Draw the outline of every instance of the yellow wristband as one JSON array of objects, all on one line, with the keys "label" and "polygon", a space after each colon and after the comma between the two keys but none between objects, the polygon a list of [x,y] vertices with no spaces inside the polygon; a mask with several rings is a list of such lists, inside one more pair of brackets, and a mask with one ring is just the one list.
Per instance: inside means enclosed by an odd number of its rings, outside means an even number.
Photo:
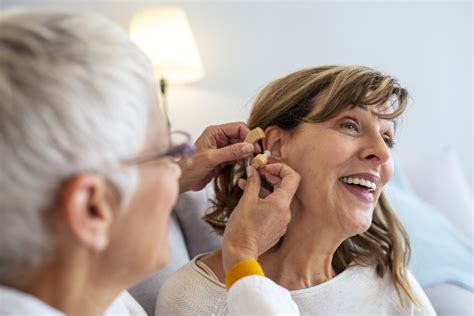
[{"label": "yellow wristband", "polygon": [[264,276],[263,271],[259,263],[255,260],[244,260],[235,264],[226,274],[226,288],[229,289],[237,281],[242,278],[246,276],[253,275],[257,275]]}]

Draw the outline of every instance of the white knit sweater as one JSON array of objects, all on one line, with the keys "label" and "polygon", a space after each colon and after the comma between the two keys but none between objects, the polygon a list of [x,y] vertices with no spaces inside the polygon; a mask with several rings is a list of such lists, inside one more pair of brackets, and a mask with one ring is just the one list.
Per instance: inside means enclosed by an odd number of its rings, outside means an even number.
[{"label": "white knit sweater", "polygon": [[[404,295],[405,305],[401,304],[392,281],[387,273],[382,279],[376,275],[374,267],[352,266],[335,277],[321,284],[308,288],[290,292],[302,315],[392,315],[431,315],[436,313],[424,292],[412,275],[408,272],[409,282],[422,308],[418,309]],[[209,267],[200,261],[196,263],[201,254],[179,270],[167,280],[161,289],[156,306],[156,315],[226,315],[227,313],[225,285],[220,282]]]}]

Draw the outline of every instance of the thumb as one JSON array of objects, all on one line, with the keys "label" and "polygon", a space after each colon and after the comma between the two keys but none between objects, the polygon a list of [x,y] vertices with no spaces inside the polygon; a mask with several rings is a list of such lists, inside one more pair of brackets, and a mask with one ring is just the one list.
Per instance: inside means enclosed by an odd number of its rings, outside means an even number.
[{"label": "thumb", "polygon": [[253,154],[255,149],[254,145],[247,143],[236,143],[238,144],[233,144],[222,148],[214,149],[212,155],[212,159],[214,164],[218,165],[223,163],[236,161],[244,159],[248,157]]},{"label": "thumb", "polygon": [[255,168],[251,166],[247,166],[247,177],[246,184],[245,186],[243,195],[241,199],[246,200],[258,200],[261,184],[260,176],[259,174]]}]

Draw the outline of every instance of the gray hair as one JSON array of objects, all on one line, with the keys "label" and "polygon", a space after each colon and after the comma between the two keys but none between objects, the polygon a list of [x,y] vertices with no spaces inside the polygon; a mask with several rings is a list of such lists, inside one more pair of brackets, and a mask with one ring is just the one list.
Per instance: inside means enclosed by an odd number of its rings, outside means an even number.
[{"label": "gray hair", "polygon": [[136,156],[144,145],[147,127],[147,118],[153,104],[158,106],[154,77],[148,59],[132,44],[123,30],[105,19],[90,13],[77,13],[61,10],[15,10],[3,14],[0,19],[0,280],[11,275],[15,267],[30,267],[44,262],[55,242],[54,234],[47,223],[51,210],[57,201],[58,191],[62,183],[70,177],[81,172],[90,171],[101,173],[115,186],[121,195],[121,205],[123,209],[135,191],[139,180],[136,168],[108,171],[104,167]]}]

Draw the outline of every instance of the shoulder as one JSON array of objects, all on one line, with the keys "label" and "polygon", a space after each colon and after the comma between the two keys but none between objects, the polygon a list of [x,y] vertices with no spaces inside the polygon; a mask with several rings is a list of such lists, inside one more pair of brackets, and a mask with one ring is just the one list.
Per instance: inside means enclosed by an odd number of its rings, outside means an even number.
[{"label": "shoulder", "polygon": [[60,316],[65,314],[47,304],[38,298],[32,295],[18,290],[13,288],[4,286],[0,284],[0,315],[35,315],[56,316]]},{"label": "shoulder", "polygon": [[435,315],[436,313],[433,306],[432,305],[423,289],[411,272],[407,269],[407,278],[411,288],[420,306],[419,307],[421,314],[425,315],[429,314],[430,315]]},{"label": "shoulder", "polygon": [[135,316],[141,315],[145,316],[146,314],[144,310],[141,306],[127,291],[123,291],[113,302],[107,309],[105,312],[105,316],[118,315],[137,315]]},{"label": "shoulder", "polygon": [[379,297],[387,301],[392,308],[404,314],[415,315],[421,314],[422,315],[433,315],[435,312],[425,293],[420,285],[410,271],[407,268],[406,273],[408,283],[412,291],[418,302],[419,306],[416,306],[409,298],[405,291],[401,290],[399,295],[391,274],[390,270],[386,271],[383,277],[378,276],[374,266],[365,267],[357,266],[354,271],[364,276],[368,283],[372,284],[374,290],[374,294],[378,293]]},{"label": "shoulder", "polygon": [[178,270],[165,282],[160,290],[157,301],[155,315],[167,315],[172,314],[176,315],[197,314],[207,314],[214,313],[219,314],[221,309],[225,308],[226,291],[221,285],[216,282],[197,266],[195,262],[195,257],[193,260]]},{"label": "shoulder", "polygon": [[195,291],[196,287],[200,289],[208,287],[209,285],[206,279],[199,272],[196,268],[195,263],[192,261],[182,267],[174,273],[166,280],[161,288],[159,293],[158,300],[163,303],[170,302],[176,303],[176,300],[184,299],[190,291]]}]

